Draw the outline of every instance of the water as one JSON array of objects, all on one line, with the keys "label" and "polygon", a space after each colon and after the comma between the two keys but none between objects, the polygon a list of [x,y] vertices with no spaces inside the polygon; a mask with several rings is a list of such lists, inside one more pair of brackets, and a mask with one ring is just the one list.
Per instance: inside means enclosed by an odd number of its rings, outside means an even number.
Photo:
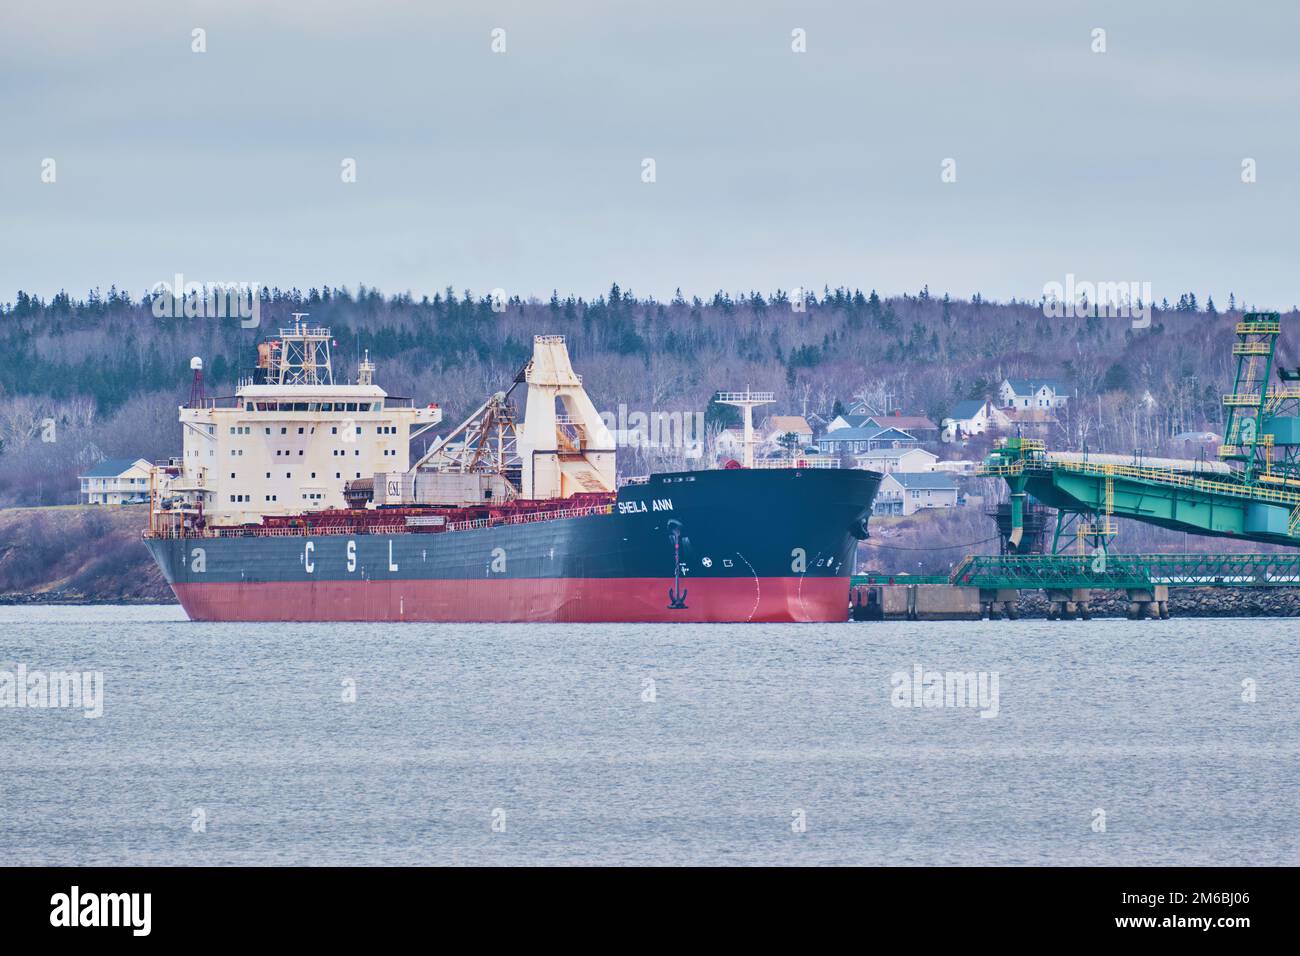
[{"label": "water", "polygon": [[[0,709],[0,840],[7,864],[706,864],[1300,864],[1300,664],[1293,622],[1286,619],[740,626],[191,625],[173,608],[0,608],[0,668],[100,670],[105,682],[103,718],[86,720],[77,710]],[[972,710],[891,707],[891,674],[928,669],[999,672],[999,714],[990,720]],[[1241,701],[1246,677],[1257,682],[1256,702]],[[1106,832],[1092,831],[1097,808],[1106,812]],[[356,701],[344,703],[344,679],[355,681]],[[641,699],[652,678],[656,701]]]}]

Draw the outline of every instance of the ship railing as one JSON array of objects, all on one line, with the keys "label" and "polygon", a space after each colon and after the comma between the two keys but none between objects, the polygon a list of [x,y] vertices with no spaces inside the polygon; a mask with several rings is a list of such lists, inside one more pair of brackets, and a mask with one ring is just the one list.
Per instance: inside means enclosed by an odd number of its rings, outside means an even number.
[{"label": "ship railing", "polygon": [[519,514],[449,523],[446,530],[455,531],[535,522],[588,516],[613,513],[613,504],[548,511],[526,512]]},{"label": "ship railing", "polygon": [[763,403],[775,401],[775,393],[771,391],[748,391],[743,392],[735,391],[718,391],[716,400],[720,402],[755,401]]},{"label": "ship railing", "polygon": [[766,459],[759,459],[754,462],[753,467],[757,469],[831,469],[840,467],[840,460],[833,456],[819,456],[809,455],[790,458]]},{"label": "ship railing", "polygon": [[[339,524],[305,527],[242,527],[193,529],[159,528],[146,533],[146,537],[167,539],[180,538],[302,537],[350,535],[404,535],[412,532],[405,524]],[[452,532],[552,520],[611,514],[614,508],[611,504],[557,510],[528,512],[512,515],[447,523],[443,526],[429,526],[447,532]]]},{"label": "ship railing", "polygon": [[[1190,488],[1198,491],[1246,499],[1266,501],[1289,505],[1300,505],[1300,492],[1223,481],[1200,477],[1200,473],[1178,471],[1168,468],[1071,461],[1055,461],[1045,459],[1028,462],[1028,467],[1035,472],[1054,470],[1098,476],[1133,478],[1152,481],[1163,485]],[[1023,459],[1006,465],[987,464],[980,467],[976,473],[982,476],[1017,476],[1025,472],[1027,464]],[[1279,478],[1276,482],[1300,487],[1300,482]]]}]

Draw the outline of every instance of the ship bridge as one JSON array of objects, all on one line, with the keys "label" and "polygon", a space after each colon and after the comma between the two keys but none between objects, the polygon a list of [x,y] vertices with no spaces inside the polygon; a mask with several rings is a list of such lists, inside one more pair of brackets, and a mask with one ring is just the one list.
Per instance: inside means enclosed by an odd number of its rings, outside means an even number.
[{"label": "ship bridge", "polygon": [[208,399],[202,392],[202,361],[194,359],[195,379],[189,403],[177,409],[183,430],[183,454],[175,465],[154,468],[150,529],[162,530],[187,522],[193,525],[260,525],[262,517],[348,507],[344,493],[347,482],[409,468],[409,443],[442,421],[438,406],[415,407],[409,399],[391,396],[373,381],[375,366],[368,355],[359,363],[356,382],[336,383],[333,375],[329,329],[306,324],[304,314],[295,314],[295,324],[258,346],[258,364],[252,375],[241,382],[233,397]]}]

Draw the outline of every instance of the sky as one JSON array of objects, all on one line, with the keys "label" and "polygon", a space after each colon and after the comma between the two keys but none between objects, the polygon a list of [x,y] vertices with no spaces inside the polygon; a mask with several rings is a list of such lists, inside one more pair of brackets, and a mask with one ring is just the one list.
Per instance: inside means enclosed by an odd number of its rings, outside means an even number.
[{"label": "sky", "polygon": [[606,2],[167,0],[45,0],[0,7],[0,299],[117,285],[137,295],[161,281],[252,282],[283,288],[366,284],[389,293],[503,289],[508,296],[597,295],[615,281],[638,296],[835,287],[1037,300],[1049,282],[1150,282],[1156,300],[1189,292],[1281,309],[1300,301],[1296,216],[1300,192],[1300,5],[1285,3],[1120,2],[889,3],[745,0]]}]

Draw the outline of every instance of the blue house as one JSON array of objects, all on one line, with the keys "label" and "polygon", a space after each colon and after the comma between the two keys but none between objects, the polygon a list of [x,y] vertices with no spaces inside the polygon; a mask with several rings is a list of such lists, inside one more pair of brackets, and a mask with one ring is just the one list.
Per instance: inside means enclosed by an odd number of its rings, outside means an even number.
[{"label": "blue house", "polygon": [[884,448],[894,448],[913,447],[919,445],[919,440],[909,433],[897,428],[881,429],[873,426],[841,428],[828,432],[818,439],[817,446],[820,452],[830,455],[857,454]]}]

